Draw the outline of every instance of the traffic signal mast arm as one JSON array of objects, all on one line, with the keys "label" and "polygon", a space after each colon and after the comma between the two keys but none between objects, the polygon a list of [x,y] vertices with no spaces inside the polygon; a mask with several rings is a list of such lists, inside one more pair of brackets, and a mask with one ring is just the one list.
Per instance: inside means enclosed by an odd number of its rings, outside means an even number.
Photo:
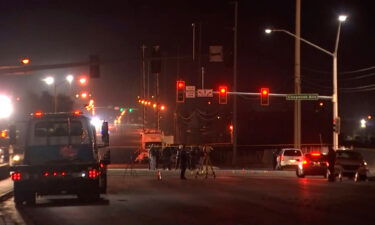
[{"label": "traffic signal mast arm", "polygon": [[[228,90],[227,94],[230,95],[239,95],[256,96],[260,96],[261,94],[262,93],[256,92],[257,93],[249,92],[229,92]],[[287,97],[288,94],[271,93],[268,93],[269,96],[276,97]],[[320,99],[324,99],[331,100],[332,98],[332,96],[327,96],[319,95],[318,98]],[[215,91],[212,93],[216,94],[219,94],[219,91]]]}]

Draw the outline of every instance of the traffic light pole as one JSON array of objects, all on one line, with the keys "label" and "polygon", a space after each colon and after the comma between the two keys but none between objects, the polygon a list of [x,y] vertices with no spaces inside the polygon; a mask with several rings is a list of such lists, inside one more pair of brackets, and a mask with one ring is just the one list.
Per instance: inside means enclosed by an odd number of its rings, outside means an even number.
[{"label": "traffic light pole", "polygon": [[[238,1],[235,1],[234,4],[234,49],[233,56],[234,54],[233,69],[233,89],[235,93],[237,90],[237,42],[238,28],[237,30],[238,24]],[[232,165],[235,165],[237,161],[237,138],[238,134],[237,117],[237,98],[238,97],[234,96],[233,101],[233,152]]]}]

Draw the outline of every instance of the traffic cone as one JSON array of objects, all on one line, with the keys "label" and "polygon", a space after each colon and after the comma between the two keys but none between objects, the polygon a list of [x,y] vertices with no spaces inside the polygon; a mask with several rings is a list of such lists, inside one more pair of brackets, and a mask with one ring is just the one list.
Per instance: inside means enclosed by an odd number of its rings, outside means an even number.
[{"label": "traffic cone", "polygon": [[157,173],[157,180],[162,180],[162,178],[160,170],[158,170]]}]

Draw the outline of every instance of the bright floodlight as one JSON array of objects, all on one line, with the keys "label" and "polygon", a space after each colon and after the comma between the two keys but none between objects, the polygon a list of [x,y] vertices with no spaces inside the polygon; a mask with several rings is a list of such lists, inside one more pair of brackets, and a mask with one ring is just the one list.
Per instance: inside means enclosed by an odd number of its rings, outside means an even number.
[{"label": "bright floodlight", "polygon": [[273,31],[271,29],[265,29],[265,33],[269,34]]},{"label": "bright floodlight", "polygon": [[338,18],[340,22],[345,22],[347,18],[347,16],[345,15],[340,15]]},{"label": "bright floodlight", "polygon": [[362,125],[359,127],[363,128],[366,128],[366,120],[365,119],[361,119],[360,124]]},{"label": "bright floodlight", "polygon": [[67,75],[66,80],[70,83],[72,83],[74,79],[74,76],[72,75]]},{"label": "bright floodlight", "polygon": [[48,85],[52,85],[54,82],[54,78],[52,77],[48,77],[42,80]]},{"label": "bright floodlight", "polygon": [[0,95],[0,119],[7,118],[12,114],[13,110],[13,106],[10,98],[6,96],[2,95]]}]

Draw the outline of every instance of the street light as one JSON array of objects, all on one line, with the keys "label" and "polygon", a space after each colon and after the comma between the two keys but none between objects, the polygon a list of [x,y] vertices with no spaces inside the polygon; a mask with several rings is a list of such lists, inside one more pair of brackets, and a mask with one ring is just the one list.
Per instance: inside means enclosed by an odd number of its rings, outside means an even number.
[{"label": "street light", "polygon": [[[340,15],[338,18],[339,22],[338,27],[336,38],[335,47],[333,52],[331,52],[321,47],[286,30],[282,29],[267,29],[264,31],[268,34],[269,34],[273,32],[282,32],[291,36],[317,49],[333,57],[333,92],[332,96],[333,108],[333,121],[337,121],[341,119],[339,118],[338,113],[338,96],[337,67],[337,61],[339,38],[340,38],[341,24],[346,21],[347,17],[346,15]],[[337,132],[333,132],[333,149],[338,149],[338,137],[339,133]]]},{"label": "street light", "polygon": [[49,76],[50,77],[46,77],[45,79],[42,80],[48,85],[50,85],[54,84],[54,78]]},{"label": "street light", "polygon": [[73,82],[74,78],[74,76],[72,75],[67,75],[66,78],[67,82],[70,84]]}]

